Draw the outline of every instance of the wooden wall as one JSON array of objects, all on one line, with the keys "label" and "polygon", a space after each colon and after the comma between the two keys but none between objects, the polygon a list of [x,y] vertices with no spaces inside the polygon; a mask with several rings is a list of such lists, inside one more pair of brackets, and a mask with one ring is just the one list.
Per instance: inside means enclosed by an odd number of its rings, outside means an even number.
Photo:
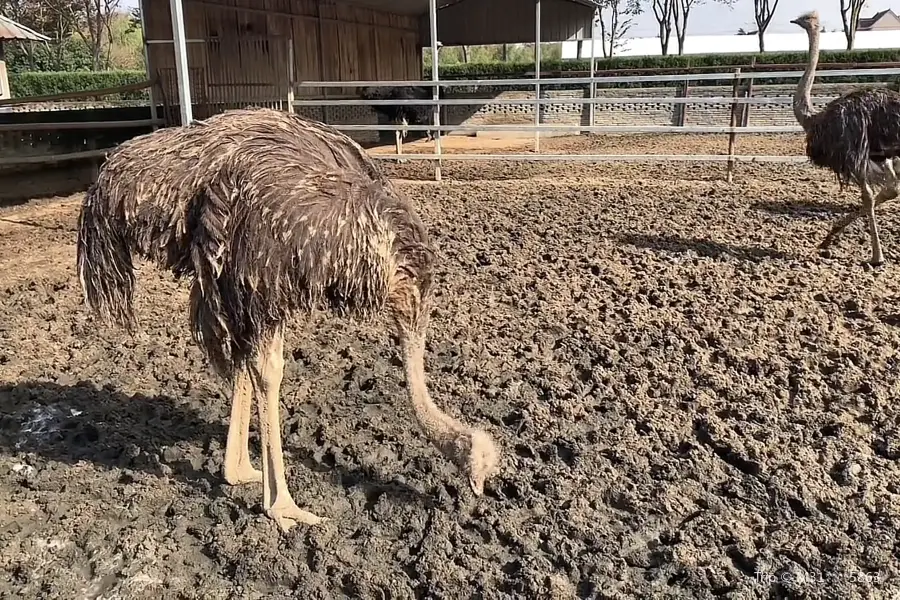
[{"label": "wooden wall", "polygon": [[[386,13],[364,8],[317,0],[183,0],[192,96],[198,119],[229,108],[253,104],[285,108],[289,78],[289,47],[293,47],[294,81],[421,80],[421,50],[417,18]],[[169,0],[142,0],[148,46],[150,74],[159,76],[164,102],[169,105],[178,103]],[[296,98],[349,95],[356,95],[356,88],[296,88]]]}]

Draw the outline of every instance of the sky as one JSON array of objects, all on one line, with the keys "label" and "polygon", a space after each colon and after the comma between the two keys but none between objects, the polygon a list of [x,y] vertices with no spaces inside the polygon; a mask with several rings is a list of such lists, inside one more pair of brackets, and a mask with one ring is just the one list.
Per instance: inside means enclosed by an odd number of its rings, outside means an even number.
[{"label": "sky", "polygon": [[[728,8],[711,0],[707,1],[693,10],[688,24],[688,35],[717,34],[735,34],[740,27],[750,31],[757,29],[754,18],[754,0],[737,0],[733,8]],[[780,0],[768,32],[775,33],[786,33],[793,32],[797,26],[790,23],[790,19],[817,8],[826,30],[840,30],[842,26],[838,0]],[[628,37],[647,37],[657,35],[657,24],[647,1],[647,10],[635,20],[635,24],[629,32]],[[900,0],[869,0],[861,13],[863,17],[870,16],[876,12],[890,8],[900,15]],[[122,7],[131,7],[137,5],[137,0],[121,0]]]},{"label": "sky", "polygon": [[[737,0],[733,8],[725,7],[711,0],[706,0],[706,3],[693,9],[688,21],[688,35],[735,34],[740,27],[750,31],[756,30],[753,0]],[[818,10],[822,22],[827,30],[841,30],[840,0],[780,0],[767,33],[790,33],[796,31],[798,27],[789,21],[810,10]],[[658,26],[651,9],[637,18],[634,25],[628,33],[628,37],[648,37],[658,35]],[[900,15],[900,0],[869,0],[863,9],[861,16],[865,17],[889,8]]]}]

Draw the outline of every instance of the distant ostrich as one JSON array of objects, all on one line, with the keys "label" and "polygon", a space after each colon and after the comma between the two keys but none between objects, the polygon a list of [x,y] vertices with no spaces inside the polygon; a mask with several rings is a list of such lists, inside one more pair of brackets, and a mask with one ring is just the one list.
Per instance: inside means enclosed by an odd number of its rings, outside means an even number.
[{"label": "distant ostrich", "polygon": [[[868,89],[854,91],[832,101],[820,112],[812,113],[811,90],[819,55],[819,18],[817,12],[811,12],[791,21],[807,31],[809,38],[809,60],[794,97],[794,114],[806,133],[807,143],[806,153],[813,164],[831,169],[837,176],[842,188],[852,182],[861,188],[862,210],[838,220],[820,245],[821,250],[830,246],[841,231],[863,214],[867,219],[872,251],[871,264],[880,266],[884,261],[874,210],[879,205],[900,195],[900,93],[885,89]],[[880,183],[883,188],[874,197],[872,186]]]},{"label": "distant ostrich", "polygon": [[[279,420],[279,398],[283,372],[283,329],[290,312],[323,306],[344,314],[368,316],[387,311],[402,346],[409,394],[416,418],[430,441],[463,472],[476,496],[482,494],[484,483],[497,467],[498,452],[490,436],[442,412],[431,400],[425,383],[424,352],[432,295],[433,251],[425,229],[409,202],[401,196],[354,141],[326,125],[270,109],[228,111],[186,128],[163,129],[125,142],[109,156],[86,196],[78,219],[77,268],[87,305],[103,319],[135,330],[133,252],[191,281],[190,308],[192,335],[217,372],[234,387],[223,475],[230,485],[262,482],[264,510],[285,532],[297,523],[316,524],[324,519],[298,507],[286,485]],[[250,466],[248,432],[254,393],[257,398],[262,447],[262,472]]]},{"label": "distant ostrich", "polygon": [[[386,118],[390,124],[402,125],[403,129],[395,131],[395,139],[397,154],[401,153],[402,140],[406,139],[408,135],[407,125],[427,125],[433,123],[433,106],[427,105],[397,104],[399,105],[373,105],[372,109]],[[367,87],[360,90],[361,98],[368,100],[407,100],[411,99],[432,100],[433,93],[430,89],[418,86],[405,86],[403,87]],[[428,129],[425,134],[427,140],[431,141],[434,133]]]}]

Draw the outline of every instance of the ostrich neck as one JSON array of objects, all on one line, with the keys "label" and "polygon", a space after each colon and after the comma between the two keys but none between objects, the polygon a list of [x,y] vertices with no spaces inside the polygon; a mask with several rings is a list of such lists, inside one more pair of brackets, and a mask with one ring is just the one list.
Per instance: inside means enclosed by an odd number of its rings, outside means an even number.
[{"label": "ostrich neck", "polygon": [[403,350],[408,390],[416,418],[429,440],[444,453],[453,453],[454,443],[460,435],[466,432],[466,427],[461,423],[449,415],[441,411],[430,398],[425,381],[424,360],[425,341],[423,334],[416,332],[404,332]]},{"label": "ostrich neck", "polygon": [[819,35],[817,30],[813,30],[809,32],[809,53],[807,66],[805,71],[799,82],[794,98],[793,107],[795,116],[798,122],[802,127],[806,128],[809,121],[813,114],[812,110],[811,91],[819,57]]}]

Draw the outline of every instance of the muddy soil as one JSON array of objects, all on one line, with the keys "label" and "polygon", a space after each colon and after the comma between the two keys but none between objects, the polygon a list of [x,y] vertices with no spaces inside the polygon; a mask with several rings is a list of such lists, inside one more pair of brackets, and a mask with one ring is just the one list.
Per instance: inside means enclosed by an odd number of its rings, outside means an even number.
[{"label": "muddy soil", "polygon": [[0,598],[737,598],[895,598],[900,591],[900,382],[900,222],[886,205],[879,216],[888,263],[878,270],[865,267],[869,244],[861,222],[849,228],[827,258],[815,250],[833,219],[857,205],[853,191],[841,193],[828,176],[805,167],[749,165],[727,186],[720,167],[695,165],[534,165],[446,163],[443,184],[428,183],[429,167],[411,162],[387,167],[419,207],[439,250],[438,299],[427,357],[431,394],[449,412],[490,431],[503,447],[502,471],[478,500],[418,430],[406,401],[398,354],[384,328],[317,315],[294,322],[287,343],[282,419],[290,487],[299,503],[332,521],[283,534],[260,512],[261,488],[227,486],[221,475],[229,399],[190,340],[186,325],[187,287],[148,266],[140,267],[137,303],[142,330],[134,337],[98,325],[83,309],[73,264],[78,195],[0,210]]}]

